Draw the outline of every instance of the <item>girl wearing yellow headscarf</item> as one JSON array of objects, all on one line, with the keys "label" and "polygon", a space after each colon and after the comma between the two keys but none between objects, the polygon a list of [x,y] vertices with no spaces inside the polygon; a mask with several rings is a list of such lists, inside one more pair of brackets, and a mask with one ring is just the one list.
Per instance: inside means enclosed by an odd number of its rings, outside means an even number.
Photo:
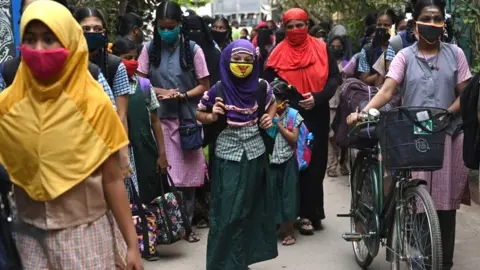
[{"label": "girl wearing yellow headscarf", "polygon": [[[101,87],[88,72],[88,48],[82,30],[66,7],[52,1],[36,1],[27,8],[21,19],[22,55],[21,63],[13,84],[0,94],[0,137],[3,141],[0,151],[0,162],[5,165],[13,182],[19,220],[16,235],[17,246],[25,269],[114,269],[120,267],[138,270],[143,268],[137,245],[137,238],[133,225],[125,188],[117,159],[117,151],[129,143],[119,118]],[[125,255],[125,242],[116,242],[119,227],[128,247]],[[121,265],[122,260],[117,259],[120,254],[126,257],[126,265]]]}]

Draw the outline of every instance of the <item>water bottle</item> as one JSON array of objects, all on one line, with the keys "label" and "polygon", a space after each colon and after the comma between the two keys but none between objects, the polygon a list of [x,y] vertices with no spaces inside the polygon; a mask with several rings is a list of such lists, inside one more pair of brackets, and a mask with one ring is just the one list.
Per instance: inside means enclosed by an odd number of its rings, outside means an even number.
[{"label": "water bottle", "polygon": [[313,148],[313,140],[314,138],[313,133],[309,133],[307,136],[307,139],[306,143],[308,148],[311,149]]}]

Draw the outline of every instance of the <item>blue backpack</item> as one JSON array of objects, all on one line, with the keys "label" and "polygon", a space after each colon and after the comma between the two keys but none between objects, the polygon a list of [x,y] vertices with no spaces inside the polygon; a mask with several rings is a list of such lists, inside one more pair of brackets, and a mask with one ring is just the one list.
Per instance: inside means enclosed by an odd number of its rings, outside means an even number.
[{"label": "blue backpack", "polygon": [[[309,165],[311,160],[312,152],[312,146],[314,137],[312,133],[308,129],[304,123],[302,122],[299,127],[299,133],[297,141],[296,149],[294,149],[299,169],[299,171],[305,170]],[[293,131],[297,119],[298,111],[292,108],[288,108],[287,117],[287,121],[286,126],[289,131]],[[278,128],[275,124],[274,126],[267,130],[267,134],[274,138],[278,135]]]}]

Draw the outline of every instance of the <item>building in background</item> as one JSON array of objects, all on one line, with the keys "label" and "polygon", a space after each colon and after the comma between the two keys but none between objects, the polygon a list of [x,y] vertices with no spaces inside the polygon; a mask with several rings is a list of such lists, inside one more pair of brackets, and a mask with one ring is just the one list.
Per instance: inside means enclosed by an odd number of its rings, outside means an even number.
[{"label": "building in background", "polygon": [[[274,15],[274,9],[270,4],[271,1],[267,0],[213,0],[211,4],[211,14],[216,17],[223,16],[231,21],[236,20],[239,22],[241,27],[253,27],[257,25],[260,21],[264,20],[268,20],[272,19],[277,20]],[[274,3],[275,1],[271,2]]]}]

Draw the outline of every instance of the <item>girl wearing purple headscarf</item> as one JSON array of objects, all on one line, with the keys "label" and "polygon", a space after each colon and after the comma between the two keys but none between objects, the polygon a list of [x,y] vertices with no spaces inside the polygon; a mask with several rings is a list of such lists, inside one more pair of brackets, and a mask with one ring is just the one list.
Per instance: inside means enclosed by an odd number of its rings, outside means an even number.
[{"label": "girl wearing purple headscarf", "polygon": [[215,151],[212,172],[210,227],[207,251],[207,270],[245,270],[252,264],[272,259],[278,255],[277,248],[273,185],[266,177],[267,159],[265,144],[260,133],[262,129],[268,129],[272,124],[271,120],[277,111],[268,82],[259,79],[259,65],[253,45],[249,41],[241,39],[233,42],[222,51],[220,63],[220,81],[205,93],[198,106],[197,119],[206,125],[222,121],[227,123],[215,141]]}]

